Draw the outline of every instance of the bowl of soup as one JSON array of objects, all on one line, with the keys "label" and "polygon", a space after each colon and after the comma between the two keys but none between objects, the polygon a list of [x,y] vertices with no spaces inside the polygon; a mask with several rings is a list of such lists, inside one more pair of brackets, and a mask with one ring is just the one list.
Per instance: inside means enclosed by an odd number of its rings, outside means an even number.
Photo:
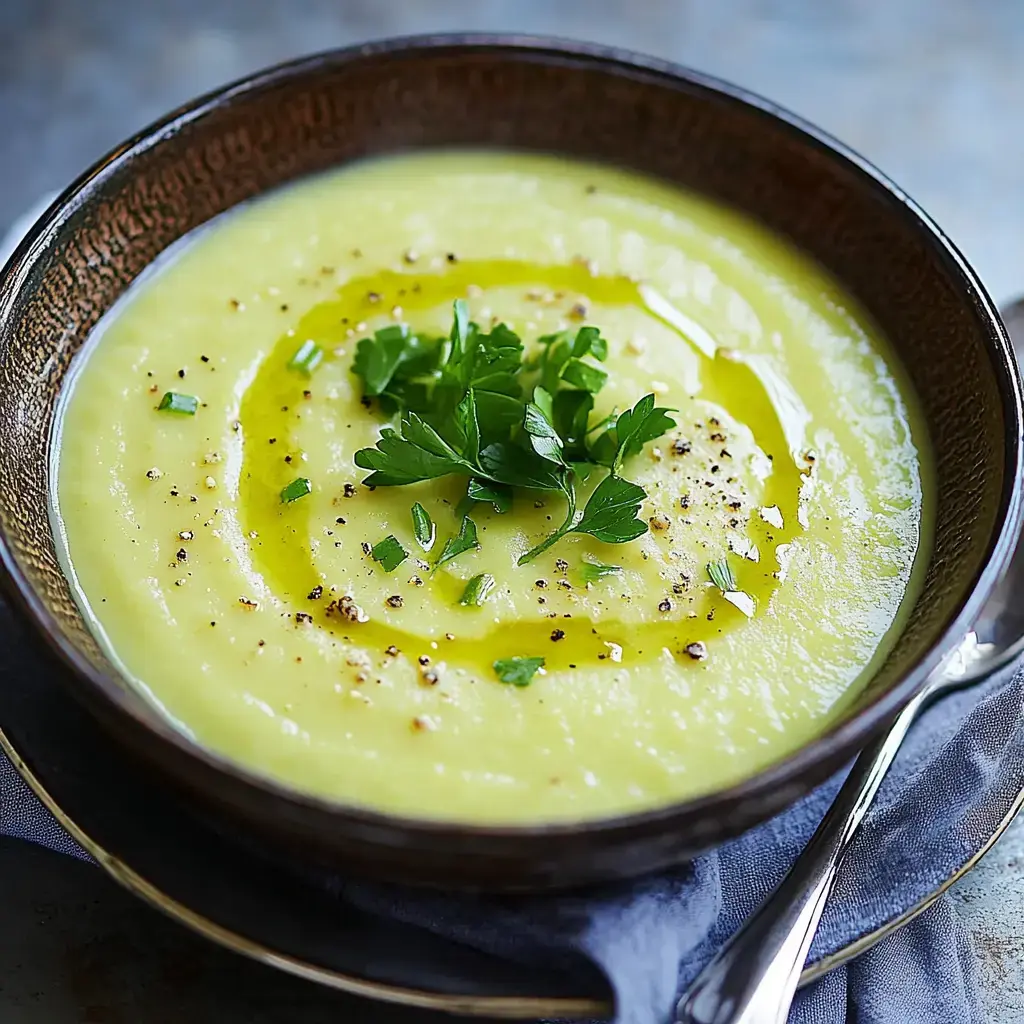
[{"label": "bowl of soup", "polygon": [[650,59],[552,41],[447,37],[388,42],[316,56],[257,75],[180,110],[119,148],[72,186],[33,229],[0,278],[0,524],[7,591],[75,694],[155,778],[244,838],[343,868],[413,883],[505,889],[560,887],[634,875],[674,863],[779,811],[834,771],[890,719],[964,637],[999,578],[1019,532],[1020,388],[1003,327],[973,272],[930,220],[876,170],[816,129],[735,88]]}]

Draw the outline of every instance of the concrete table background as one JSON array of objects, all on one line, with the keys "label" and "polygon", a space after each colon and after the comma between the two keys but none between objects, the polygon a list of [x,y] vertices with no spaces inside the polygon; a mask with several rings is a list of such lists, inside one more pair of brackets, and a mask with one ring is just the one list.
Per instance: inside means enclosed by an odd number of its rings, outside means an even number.
[{"label": "concrete table background", "polygon": [[[1009,0],[492,0],[164,0],[0,0],[0,230],[46,191],[60,188],[108,148],[176,104],[263,65],[315,50],[391,34],[463,29],[551,33],[647,51],[730,79],[776,100],[829,130],[881,166],[933,215],[965,252],[1000,303],[1024,291],[1024,2]],[[117,889],[95,869],[13,841],[0,841],[0,1020],[6,1024],[244,1024],[313,1024],[352,1021],[428,1024],[435,1015],[380,1007],[315,988],[202,944]],[[986,1024],[1024,1021],[1024,823],[1017,823],[953,895],[978,952]]]}]

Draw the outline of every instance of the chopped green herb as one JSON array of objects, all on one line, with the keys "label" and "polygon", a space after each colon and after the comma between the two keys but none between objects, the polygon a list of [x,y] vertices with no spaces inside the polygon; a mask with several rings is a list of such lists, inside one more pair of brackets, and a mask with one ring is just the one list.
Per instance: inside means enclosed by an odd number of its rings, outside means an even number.
[{"label": "chopped green herb", "polygon": [[598,328],[591,326],[583,326],[578,330],[572,346],[571,357],[580,358],[590,354],[602,362],[607,358],[608,350],[607,341],[602,337]]},{"label": "chopped green herb", "polygon": [[737,582],[732,569],[726,558],[722,558],[718,561],[707,564],[706,569],[708,576],[713,584],[724,593],[737,591]]},{"label": "chopped green herb", "polygon": [[618,416],[615,429],[618,447],[615,463],[616,470],[625,458],[639,453],[645,444],[661,436],[676,425],[674,420],[666,414],[673,410],[654,406],[655,395],[649,394],[639,400],[632,409],[625,411]]},{"label": "chopped green herb", "polygon": [[[623,460],[674,425],[665,409],[655,408],[653,395],[644,396],[631,410],[589,424],[595,397],[607,380],[607,372],[590,360],[605,360],[609,347],[597,328],[588,325],[542,337],[537,357],[524,361],[522,340],[503,323],[486,332],[470,319],[465,301],[454,304],[452,328],[447,337],[431,338],[414,335],[403,325],[392,325],[359,342],[352,370],[363,381],[364,396],[379,396],[385,413],[394,414],[398,425],[385,427],[375,447],[356,452],[355,464],[370,472],[363,482],[370,486],[397,486],[454,475],[469,478],[466,497],[457,505],[456,514],[464,518],[476,501],[487,501],[500,513],[511,507],[512,487],[565,494],[568,512],[562,525],[519,560],[528,561],[570,532],[584,532],[611,544],[639,538],[648,527],[636,517],[646,492],[619,475]],[[601,465],[610,471],[581,510],[576,509],[576,486]],[[449,552],[455,537],[446,546],[438,565],[466,549]]]},{"label": "chopped green herb", "polygon": [[[589,431],[595,428],[588,428],[589,417],[594,407],[594,396],[586,391],[574,389],[561,389],[553,396],[551,412],[548,416],[564,443],[566,458],[573,462],[589,464],[591,457],[586,448],[586,439]],[[538,393],[542,390],[538,388],[533,395],[536,403]]]},{"label": "chopped green herb", "polygon": [[564,469],[513,442],[492,444],[481,451],[479,460],[481,473],[496,482],[510,486],[541,490],[561,490],[563,486]]},{"label": "chopped green herb", "polygon": [[436,528],[428,513],[420,503],[416,501],[411,510],[415,539],[425,551],[429,551],[433,545],[436,534]]},{"label": "chopped green herb", "polygon": [[306,340],[299,347],[289,361],[288,368],[298,371],[310,377],[314,371],[323,359],[324,353],[321,347],[312,340]]},{"label": "chopped green herb", "polygon": [[476,524],[466,515],[462,520],[459,533],[447,540],[440,556],[434,566],[435,570],[464,552],[479,546]]},{"label": "chopped green herb", "polygon": [[310,481],[305,478],[297,478],[282,489],[280,495],[282,503],[290,503],[311,493],[312,487]]},{"label": "chopped green herb", "polygon": [[570,358],[564,366],[561,375],[562,380],[574,385],[589,393],[597,393],[602,389],[608,378],[607,372],[597,367],[575,358]]},{"label": "chopped green herb", "polygon": [[379,563],[386,572],[392,572],[408,558],[408,553],[394,535],[390,535],[373,546],[370,553],[373,560]]},{"label": "chopped green herb", "polygon": [[501,682],[514,685],[518,687],[524,687],[528,685],[538,670],[544,667],[545,661],[544,657],[512,657],[512,658],[496,660],[492,665]]},{"label": "chopped green herb", "polygon": [[467,583],[459,602],[462,606],[478,606],[482,605],[496,584],[494,577],[487,573],[481,573],[471,578]]},{"label": "chopped green herb", "polygon": [[470,480],[468,487],[467,498],[470,502],[489,502],[497,513],[504,513],[510,510],[512,503],[512,497],[510,489],[504,485],[487,483],[474,478]]},{"label": "chopped green herb", "polygon": [[465,459],[443,439],[439,433],[416,414],[410,412],[402,419],[402,435],[389,427],[383,430],[375,448],[360,449],[355,456],[355,462],[360,468],[374,470],[364,481],[368,486],[396,486],[436,478],[455,473],[471,475],[477,468]]},{"label": "chopped green herb", "polygon": [[580,568],[580,576],[585,584],[596,582],[601,579],[608,576],[622,576],[623,570],[621,566],[605,564],[584,560]]},{"label": "chopped green herb", "polygon": [[463,299],[456,299],[453,304],[453,324],[449,336],[453,346],[453,351],[459,351],[464,350],[467,344],[469,329],[469,315],[467,302]]},{"label": "chopped green herb", "polygon": [[196,396],[180,394],[173,392],[165,392],[158,406],[158,410],[185,415],[195,415],[200,401]]},{"label": "chopped green herb", "polygon": [[582,518],[574,529],[578,532],[587,533],[606,543],[622,543],[631,541],[646,533],[648,529],[647,524],[637,518],[641,503],[646,497],[644,490],[637,484],[610,474],[597,487],[588,501]]},{"label": "chopped green herb", "polygon": [[639,400],[633,407],[619,414],[607,431],[599,436],[589,450],[592,460],[611,467],[616,474],[626,458],[639,453],[645,444],[656,439],[675,426],[675,421],[667,414],[673,410],[655,406],[655,395],[649,394]]},{"label": "chopped green herb", "polygon": [[642,488],[631,482],[610,474],[596,487],[583,511],[577,510],[575,489],[570,482],[565,491],[568,505],[567,516],[561,526],[537,545],[518,559],[518,565],[527,563],[570,532],[587,533],[606,543],[626,543],[648,532],[647,524],[637,518],[640,506],[646,495]]},{"label": "chopped green herb", "polygon": [[542,387],[535,390],[534,401],[525,406],[523,427],[535,452],[543,458],[560,466],[567,465],[562,452],[563,442],[550,419],[552,412],[552,398]]},{"label": "chopped green herb", "polygon": [[416,346],[405,325],[390,325],[374,333],[373,338],[364,338],[359,342],[353,366],[353,372],[362,378],[364,394],[368,396],[379,396],[387,387],[400,364],[411,356]]}]

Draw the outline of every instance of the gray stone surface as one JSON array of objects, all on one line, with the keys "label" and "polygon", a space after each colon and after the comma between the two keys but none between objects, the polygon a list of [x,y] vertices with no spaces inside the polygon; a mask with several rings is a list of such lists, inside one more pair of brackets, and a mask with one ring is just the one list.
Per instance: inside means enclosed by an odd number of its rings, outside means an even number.
[{"label": "gray stone surface", "polygon": [[[0,229],[44,192],[61,187],[116,142],[189,97],[269,63],[311,51],[391,34],[460,29],[553,33],[637,49],[693,66],[756,90],[825,127],[881,166],[931,213],[965,252],[999,302],[1024,292],[1024,140],[1019,113],[1024,94],[1024,4],[1017,0],[499,0],[133,0],[0,0]],[[97,871],[12,842],[0,843],[0,1021],[7,1024],[156,1024],[189,1020],[201,1024],[317,1024],[321,1021],[417,1022],[434,1019],[327,994],[204,946],[119,891]],[[955,892],[956,904],[974,938],[983,978],[984,1021],[995,1024],[1024,1021],[1024,825],[1017,825]]]}]

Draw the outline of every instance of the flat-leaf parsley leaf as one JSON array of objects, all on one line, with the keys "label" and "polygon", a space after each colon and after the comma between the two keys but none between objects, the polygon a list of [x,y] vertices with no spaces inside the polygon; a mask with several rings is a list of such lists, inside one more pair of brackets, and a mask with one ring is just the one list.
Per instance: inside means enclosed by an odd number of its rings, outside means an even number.
[{"label": "flat-leaf parsley leaf", "polygon": [[505,659],[498,659],[492,665],[500,681],[519,687],[528,686],[537,671],[544,667],[545,661],[544,657],[514,657]]},{"label": "flat-leaf parsley leaf", "polygon": [[394,535],[390,535],[373,546],[370,553],[374,561],[378,562],[386,572],[392,572],[408,558],[408,553]]},{"label": "flat-leaf parsley leaf", "polygon": [[[500,513],[511,507],[512,488],[561,492],[567,500],[564,523],[518,560],[522,565],[571,532],[582,532],[608,543],[624,543],[640,537],[648,528],[637,515],[646,492],[619,474],[624,460],[675,425],[666,409],[655,407],[653,394],[643,397],[633,408],[588,424],[595,402],[609,375],[596,363],[606,360],[609,346],[596,327],[588,325],[539,338],[538,357],[524,362],[522,340],[503,323],[485,332],[469,318],[468,305],[461,299],[454,303],[452,328],[446,337],[429,339],[415,334],[405,325],[392,325],[359,342],[352,371],[362,379],[364,396],[380,397],[383,410],[397,413],[398,425],[384,428],[375,447],[356,452],[355,464],[370,472],[363,482],[370,486],[399,486],[451,475],[468,477],[467,494],[457,509],[463,517],[475,502],[488,502]],[[437,566],[477,544],[475,525],[464,517],[459,535],[447,542]],[[598,465],[611,470],[592,492],[583,510],[577,508],[576,485],[589,477]]]}]

